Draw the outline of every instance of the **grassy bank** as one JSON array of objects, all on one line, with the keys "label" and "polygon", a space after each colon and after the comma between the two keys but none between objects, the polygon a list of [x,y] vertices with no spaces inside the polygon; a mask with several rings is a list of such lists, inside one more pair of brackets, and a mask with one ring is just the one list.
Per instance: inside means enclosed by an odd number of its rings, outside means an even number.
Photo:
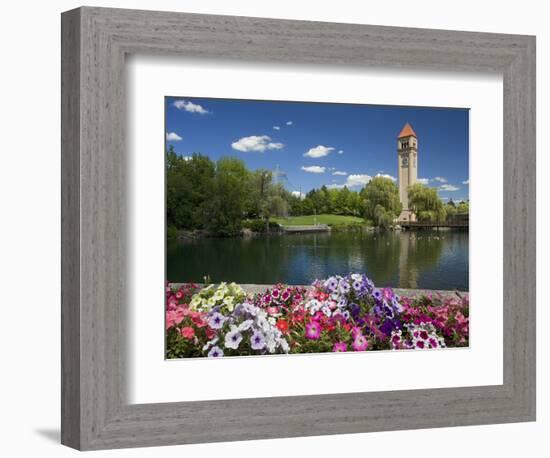
[{"label": "grassy bank", "polygon": [[360,225],[367,224],[363,218],[353,216],[349,216],[329,214],[322,214],[315,216],[313,215],[295,216],[284,218],[271,218],[272,221],[284,226],[291,226],[314,225],[315,223],[319,224],[323,224],[331,226],[339,226]]}]

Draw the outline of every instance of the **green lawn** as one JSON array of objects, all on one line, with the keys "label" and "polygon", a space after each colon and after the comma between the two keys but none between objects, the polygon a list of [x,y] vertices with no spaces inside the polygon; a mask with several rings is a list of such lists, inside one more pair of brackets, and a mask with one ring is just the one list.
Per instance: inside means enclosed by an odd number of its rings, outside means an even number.
[{"label": "green lawn", "polygon": [[[328,214],[321,214],[316,217],[317,224],[324,224],[332,226],[359,224],[365,224],[365,220],[359,217]],[[315,225],[315,219],[314,215],[308,215],[306,216],[296,216],[285,218],[271,218],[271,220],[285,226],[310,225]]]}]

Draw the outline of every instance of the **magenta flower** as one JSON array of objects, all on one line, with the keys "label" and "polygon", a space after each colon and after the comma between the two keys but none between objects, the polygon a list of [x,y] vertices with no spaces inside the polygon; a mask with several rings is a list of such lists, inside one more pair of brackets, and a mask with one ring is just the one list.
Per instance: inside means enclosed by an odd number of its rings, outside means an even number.
[{"label": "magenta flower", "polygon": [[364,351],[366,350],[368,346],[368,342],[366,338],[361,334],[357,334],[354,339],[352,346],[355,351]]},{"label": "magenta flower", "polygon": [[347,344],[344,342],[336,342],[333,347],[333,352],[346,352],[347,350]]},{"label": "magenta flower", "polygon": [[439,343],[436,338],[431,337],[429,340],[429,341],[431,348],[437,348],[439,347]]},{"label": "magenta flower", "polygon": [[313,321],[305,325],[306,326],[305,335],[307,339],[314,340],[315,340],[319,339],[321,331],[320,326],[317,322]]}]

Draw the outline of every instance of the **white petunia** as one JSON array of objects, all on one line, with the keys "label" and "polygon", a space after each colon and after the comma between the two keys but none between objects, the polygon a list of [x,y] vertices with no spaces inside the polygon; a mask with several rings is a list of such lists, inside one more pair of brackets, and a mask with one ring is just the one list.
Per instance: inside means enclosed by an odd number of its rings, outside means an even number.
[{"label": "white petunia", "polygon": [[219,338],[216,336],[211,340],[206,343],[202,348],[203,351],[207,351],[210,347],[214,345],[218,342]]},{"label": "white petunia", "polygon": [[245,320],[238,326],[237,330],[240,332],[247,331],[252,326],[253,322],[253,320]]},{"label": "white petunia", "polygon": [[234,349],[238,349],[239,345],[243,338],[241,333],[239,331],[235,326],[232,326],[232,330],[228,333],[227,333],[225,337],[224,344],[226,348]]}]

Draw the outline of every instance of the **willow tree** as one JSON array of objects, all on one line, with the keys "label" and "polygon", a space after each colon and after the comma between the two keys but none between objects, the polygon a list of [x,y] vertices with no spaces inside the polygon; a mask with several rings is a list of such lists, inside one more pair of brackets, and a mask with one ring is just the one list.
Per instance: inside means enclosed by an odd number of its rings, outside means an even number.
[{"label": "willow tree", "polygon": [[400,213],[402,209],[402,205],[400,201],[398,188],[394,181],[385,177],[375,177],[361,190],[360,194],[363,199],[365,217],[381,227],[386,227],[390,226]]},{"label": "willow tree", "polygon": [[425,222],[435,222],[444,221],[446,217],[446,212],[443,203],[439,197],[436,188],[430,188],[420,183],[416,183],[408,188],[408,199],[410,209],[414,211],[420,221]]}]

